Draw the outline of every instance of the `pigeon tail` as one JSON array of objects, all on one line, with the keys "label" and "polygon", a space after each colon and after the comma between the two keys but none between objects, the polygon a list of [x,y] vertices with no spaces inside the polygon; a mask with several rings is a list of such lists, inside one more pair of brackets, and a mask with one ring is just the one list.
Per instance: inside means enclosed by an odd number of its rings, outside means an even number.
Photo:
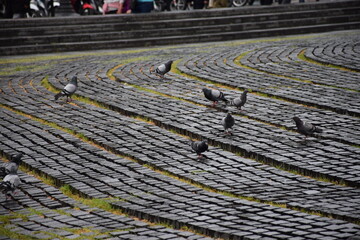
[{"label": "pigeon tail", "polygon": [[321,133],[324,131],[322,129],[315,126],[314,132]]},{"label": "pigeon tail", "polygon": [[0,183],[0,191],[5,194],[10,191],[12,191],[12,187],[10,182],[4,181]]},{"label": "pigeon tail", "polygon": [[65,93],[64,95],[62,91],[58,93],[54,96],[55,100],[57,100],[61,97],[65,95]]},{"label": "pigeon tail", "polygon": [[5,168],[6,167],[0,167],[0,178],[3,178],[8,174]]},{"label": "pigeon tail", "polygon": [[226,99],[224,94],[222,92],[221,97],[220,99],[226,103],[226,105],[229,101],[230,100]]}]

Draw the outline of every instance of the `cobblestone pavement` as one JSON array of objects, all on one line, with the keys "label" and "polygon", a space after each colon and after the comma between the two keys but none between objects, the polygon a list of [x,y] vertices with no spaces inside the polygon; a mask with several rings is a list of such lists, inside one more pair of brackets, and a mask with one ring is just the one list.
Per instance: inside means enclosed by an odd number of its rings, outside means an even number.
[{"label": "cobblestone pavement", "polygon": [[[0,194],[0,239],[261,239],[360,239],[360,83],[360,31],[323,33],[322,34],[152,48],[9,57],[0,59],[0,151],[3,162],[18,151],[24,154],[23,163],[19,172],[22,183],[16,195],[7,200]],[[242,111],[220,102],[214,109],[200,90],[205,87],[222,90],[229,100],[236,97],[249,88],[248,101]],[[293,116],[321,125],[325,133],[306,139],[296,131]],[[54,102],[53,97],[75,74],[79,80],[79,88],[70,104],[63,99]],[[199,160],[188,144],[190,139],[207,139],[210,145],[205,159]],[[172,71],[163,78],[150,73],[149,69],[168,60],[174,60]],[[220,122],[229,109],[236,118],[232,136],[225,135]]]}]

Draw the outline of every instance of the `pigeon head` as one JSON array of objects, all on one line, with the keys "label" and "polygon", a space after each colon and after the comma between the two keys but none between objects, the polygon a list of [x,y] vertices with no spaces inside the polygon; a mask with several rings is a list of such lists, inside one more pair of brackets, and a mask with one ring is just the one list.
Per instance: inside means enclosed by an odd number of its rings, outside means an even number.
[{"label": "pigeon head", "polygon": [[301,124],[302,124],[302,122],[299,117],[295,117],[297,116],[293,117],[294,122],[295,120],[296,125]]},{"label": "pigeon head", "polygon": [[206,88],[204,88],[201,90],[205,93],[211,92],[211,90]]},{"label": "pigeon head", "polygon": [[301,121],[300,118],[295,116],[294,118],[293,116],[293,120],[296,122],[300,122]]},{"label": "pigeon head", "polygon": [[11,161],[16,163],[19,164],[21,163],[21,159],[23,155],[23,154],[20,153],[16,155],[11,158]]},{"label": "pigeon head", "polygon": [[71,81],[69,82],[77,86],[77,77],[75,76],[73,76]]}]

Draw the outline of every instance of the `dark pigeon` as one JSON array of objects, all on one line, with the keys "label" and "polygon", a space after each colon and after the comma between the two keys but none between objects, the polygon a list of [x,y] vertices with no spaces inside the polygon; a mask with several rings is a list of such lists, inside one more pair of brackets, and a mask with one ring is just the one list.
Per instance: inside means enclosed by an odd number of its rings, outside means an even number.
[{"label": "dark pigeon", "polygon": [[66,96],[66,102],[68,102],[68,100],[69,96],[71,100],[71,97],[76,91],[78,87],[77,81],[77,77],[75,75],[70,82],[65,86],[63,90],[55,95],[55,100],[56,100],[63,96]]},{"label": "dark pigeon", "polygon": [[173,61],[169,60],[171,61],[165,62],[167,63],[162,64],[155,69],[156,70],[151,69],[150,72],[150,73],[154,72],[159,75],[159,76],[163,78],[165,74],[169,72],[171,70],[171,66],[173,62]]},{"label": "dark pigeon", "polygon": [[12,172],[13,173],[17,173],[18,168],[22,161],[21,159],[23,155],[21,153],[12,157],[9,162],[3,163],[0,167],[0,178],[4,178],[7,175]]},{"label": "dark pigeon", "polygon": [[218,102],[218,101],[223,100],[226,104],[228,101],[225,97],[224,93],[218,90],[213,89],[203,88],[202,91],[204,92],[204,96],[209,100],[213,102],[212,106],[214,107]]},{"label": "dark pigeon", "polygon": [[242,108],[245,104],[247,100],[247,96],[248,90],[246,90],[241,94],[242,95],[234,99],[230,102],[230,105],[234,105],[236,107],[241,110],[241,106]]},{"label": "dark pigeon", "polygon": [[222,124],[224,128],[225,134],[230,134],[230,135],[232,134],[230,130],[234,125],[235,124],[235,120],[232,115],[231,115],[229,111],[223,119],[222,118],[221,124]]},{"label": "dark pigeon", "polygon": [[308,135],[309,137],[315,133],[322,133],[323,131],[323,130],[316,126],[312,124],[307,122],[303,122],[299,117],[293,117],[294,122],[295,121],[298,132],[304,135],[305,135],[305,141]]},{"label": "dark pigeon", "polygon": [[5,176],[5,177],[1,183],[0,181],[0,191],[4,194],[6,195],[6,199],[12,195],[10,194],[13,194],[20,184],[21,182],[19,177],[16,172],[12,172]]},{"label": "dark pigeon", "polygon": [[202,141],[191,141],[190,143],[191,147],[197,154],[199,159],[200,159],[204,156],[203,155],[202,153],[208,150],[208,144],[206,140]]}]

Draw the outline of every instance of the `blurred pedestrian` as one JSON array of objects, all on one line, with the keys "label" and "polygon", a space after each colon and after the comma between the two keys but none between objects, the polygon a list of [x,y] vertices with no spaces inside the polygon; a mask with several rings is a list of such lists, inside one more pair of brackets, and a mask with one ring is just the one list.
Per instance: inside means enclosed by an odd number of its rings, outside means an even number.
[{"label": "blurred pedestrian", "polygon": [[26,17],[26,13],[29,11],[30,7],[30,0],[3,0],[4,8],[2,13],[3,17],[8,18],[22,18]]},{"label": "blurred pedestrian", "polygon": [[172,0],[164,0],[164,5],[163,3],[161,11],[171,11],[171,6]]},{"label": "blurred pedestrian", "polygon": [[133,0],[104,0],[103,9],[103,15],[108,14],[116,14],[127,13],[131,13],[131,1]]},{"label": "blurred pedestrian", "polygon": [[151,12],[154,8],[154,4],[153,0],[136,0],[135,9],[134,8],[134,13],[147,13]]},{"label": "blurred pedestrian", "polygon": [[96,13],[95,8],[91,5],[90,0],[83,0],[82,10],[80,10],[80,14],[83,15],[95,15]]},{"label": "blurred pedestrian", "polygon": [[193,9],[203,9],[206,5],[207,7],[208,1],[204,0],[203,0],[194,0],[193,3]]}]

